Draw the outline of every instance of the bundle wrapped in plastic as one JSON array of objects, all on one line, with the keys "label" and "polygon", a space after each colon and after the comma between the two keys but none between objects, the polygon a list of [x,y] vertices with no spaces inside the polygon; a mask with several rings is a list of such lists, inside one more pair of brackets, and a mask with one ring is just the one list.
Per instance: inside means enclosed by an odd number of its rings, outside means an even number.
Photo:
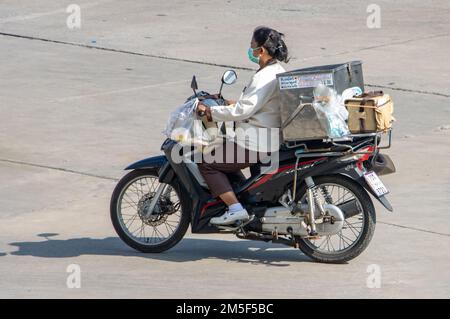
[{"label": "bundle wrapped in plastic", "polygon": [[202,147],[209,146],[217,139],[217,126],[206,128],[201,119],[198,118],[195,111],[199,101],[197,98],[189,99],[189,100],[174,111],[170,115],[165,128],[162,133],[169,138],[180,143],[180,144],[190,146],[198,146]]},{"label": "bundle wrapped in plastic", "polygon": [[320,83],[314,90],[314,99],[313,106],[316,112],[318,119],[330,138],[339,138],[350,134],[346,121],[348,117],[348,113],[340,96],[332,89]]}]

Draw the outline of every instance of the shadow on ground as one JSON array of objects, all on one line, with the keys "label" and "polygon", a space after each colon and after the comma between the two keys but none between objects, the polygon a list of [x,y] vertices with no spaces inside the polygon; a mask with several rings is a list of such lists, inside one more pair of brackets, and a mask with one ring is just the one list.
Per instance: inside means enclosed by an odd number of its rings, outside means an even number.
[{"label": "shadow on ground", "polygon": [[145,254],[137,252],[125,245],[119,238],[113,237],[109,237],[101,239],[87,238],[79,238],[59,240],[49,238],[58,234],[41,234],[37,236],[45,237],[46,241],[30,242],[21,242],[9,243],[13,246],[18,247],[18,250],[10,253],[10,255],[19,256],[32,256],[46,258],[67,258],[85,255],[116,256],[132,256],[172,262],[185,262],[211,258],[216,259],[222,259],[227,261],[276,266],[289,266],[291,262],[311,261],[305,256],[297,249],[290,249],[286,246],[254,241],[228,241],[208,239],[203,239],[185,238],[177,245],[171,249],[165,252],[157,254]]}]

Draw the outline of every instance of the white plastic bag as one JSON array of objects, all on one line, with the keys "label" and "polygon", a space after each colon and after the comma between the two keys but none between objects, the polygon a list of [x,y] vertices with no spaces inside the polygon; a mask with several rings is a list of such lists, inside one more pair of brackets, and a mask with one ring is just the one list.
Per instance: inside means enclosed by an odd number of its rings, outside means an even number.
[{"label": "white plastic bag", "polygon": [[361,95],[363,93],[361,89],[361,88],[355,86],[347,89],[343,91],[341,95],[342,99],[342,102],[345,103],[345,100],[353,98],[355,96]]},{"label": "white plastic bag", "polygon": [[201,119],[199,119],[195,111],[197,107],[199,100],[196,98],[188,101],[171,113],[168,120],[165,128],[162,133],[171,139],[183,145],[192,146],[198,146],[202,147],[209,146],[214,143],[217,138],[217,125],[215,130],[213,127],[206,129]]},{"label": "white plastic bag", "polygon": [[194,120],[194,113],[198,103],[198,99],[194,99],[188,101],[184,104],[171,113],[168,120],[165,128],[162,133],[171,139],[180,142],[190,139],[190,132],[193,126]]},{"label": "white plastic bag", "polygon": [[327,133],[330,138],[339,138],[350,134],[346,121],[348,117],[348,112],[345,107],[341,102],[341,97],[332,89],[321,84],[314,89],[314,99],[313,106],[323,127],[326,129]]}]

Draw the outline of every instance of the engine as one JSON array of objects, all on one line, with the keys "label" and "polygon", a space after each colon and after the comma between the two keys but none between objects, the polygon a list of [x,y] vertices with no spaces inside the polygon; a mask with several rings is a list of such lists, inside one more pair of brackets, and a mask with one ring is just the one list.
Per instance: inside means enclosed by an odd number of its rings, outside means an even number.
[{"label": "engine", "polygon": [[[272,233],[277,232],[278,234],[285,235],[292,233],[297,236],[308,236],[307,224],[305,220],[306,215],[296,214],[292,214],[290,210],[283,206],[278,206],[269,208],[265,211],[264,215],[261,219],[262,229],[265,232]],[[316,219],[316,230],[320,236],[329,235],[333,235],[337,233],[341,230],[345,220],[344,215],[340,208],[334,205],[328,204],[324,205],[325,216],[321,216]]]}]

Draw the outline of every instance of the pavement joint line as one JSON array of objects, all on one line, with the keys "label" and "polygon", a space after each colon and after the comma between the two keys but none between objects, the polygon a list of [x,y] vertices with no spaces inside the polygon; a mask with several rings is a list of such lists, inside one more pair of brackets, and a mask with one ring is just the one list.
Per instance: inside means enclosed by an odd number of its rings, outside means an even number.
[{"label": "pavement joint line", "polygon": [[[53,99],[52,101],[61,102],[72,100],[102,96],[108,95],[125,93],[144,89],[164,86],[171,85],[186,83],[190,83],[191,79],[187,80],[173,81],[159,83],[151,84],[144,86],[121,89],[94,93],[82,95],[78,95],[72,96]],[[216,78],[218,76],[210,76],[206,77],[197,77],[197,81],[199,79],[205,80],[204,79]]]},{"label": "pavement joint line", "polygon": [[[111,177],[94,174],[83,172],[57,167],[46,165],[32,163],[26,162],[7,159],[1,159],[0,157],[0,161],[3,162],[15,164],[48,169],[52,170],[56,170],[68,173],[76,174],[86,176],[103,179],[115,181],[117,182],[119,179]],[[416,231],[428,233],[443,236],[450,237],[450,234],[447,234],[418,228],[391,223],[386,222],[378,221],[378,223],[387,225],[406,229]]]},{"label": "pavement joint line", "polygon": [[43,168],[51,170],[55,170],[73,174],[75,174],[92,177],[102,179],[111,180],[116,182],[120,179],[116,178],[95,174],[78,171],[75,170],[58,167],[52,166],[33,163],[21,161],[6,159],[0,158],[0,162],[10,163],[13,164],[29,166],[34,167]]},{"label": "pavement joint line", "polygon": [[424,36],[413,38],[405,40],[395,41],[388,43],[364,47],[360,49],[353,51],[354,52],[369,50],[379,48],[395,45],[398,45],[418,41],[431,39],[450,36],[450,32],[445,32],[447,33],[433,34],[435,35]]},{"label": "pavement joint line", "polygon": [[446,94],[442,93],[429,91],[417,90],[408,89],[396,87],[382,85],[372,84],[365,84],[365,86],[370,87],[380,88],[393,90],[405,92],[413,93],[430,95],[439,96],[443,97],[450,98],[450,94]]},{"label": "pavement joint line", "polygon": [[213,66],[217,67],[232,68],[249,71],[255,71],[254,69],[245,67],[232,66],[223,64],[186,59],[157,55],[145,53],[141,53],[127,50],[116,49],[85,44],[73,42],[63,41],[37,37],[1,32],[0,31],[0,35],[31,40],[35,40],[40,41],[58,44],[68,45],[86,48],[119,53],[141,56],[172,61],[199,64]]},{"label": "pavement joint line", "polygon": [[[65,41],[55,40],[37,37],[16,34],[0,32],[1,36],[13,37],[17,38],[47,42],[51,43],[75,46],[85,48],[94,49],[111,52],[127,54],[138,56],[147,57],[172,61],[206,65],[217,67],[230,68],[238,70],[251,71],[255,71],[254,69],[246,67],[223,64],[179,58],[135,52],[127,50],[116,49],[104,47],[94,46],[86,44]],[[420,90],[416,90],[389,86],[373,84],[365,84],[365,86],[372,87],[376,87],[406,92],[429,95],[439,96],[447,98],[450,98],[450,94],[447,94],[436,92]],[[426,37],[411,39],[399,42],[389,43],[381,45],[358,49],[359,50],[337,53],[329,56],[334,56],[376,48],[405,43],[426,39],[445,36],[449,36],[450,32],[445,34],[442,34]],[[316,57],[302,59],[305,60],[314,58],[318,58]],[[326,56],[318,56],[321,57],[328,57]]]},{"label": "pavement joint line", "polygon": [[391,223],[379,221],[377,223],[383,224],[396,227],[422,232],[438,235],[443,236],[450,237],[450,234],[442,233],[428,230],[414,227],[407,226]]},{"label": "pavement joint line", "polygon": [[380,44],[366,47],[359,48],[357,49],[344,51],[335,53],[316,56],[308,57],[301,59],[301,61],[305,61],[317,58],[318,57],[324,58],[328,57],[332,57],[342,55],[369,50],[380,48],[397,45],[418,41],[437,38],[440,37],[445,37],[450,36],[450,32],[446,32],[448,33],[443,33],[430,35],[407,39],[408,40],[402,40],[385,43]]}]

